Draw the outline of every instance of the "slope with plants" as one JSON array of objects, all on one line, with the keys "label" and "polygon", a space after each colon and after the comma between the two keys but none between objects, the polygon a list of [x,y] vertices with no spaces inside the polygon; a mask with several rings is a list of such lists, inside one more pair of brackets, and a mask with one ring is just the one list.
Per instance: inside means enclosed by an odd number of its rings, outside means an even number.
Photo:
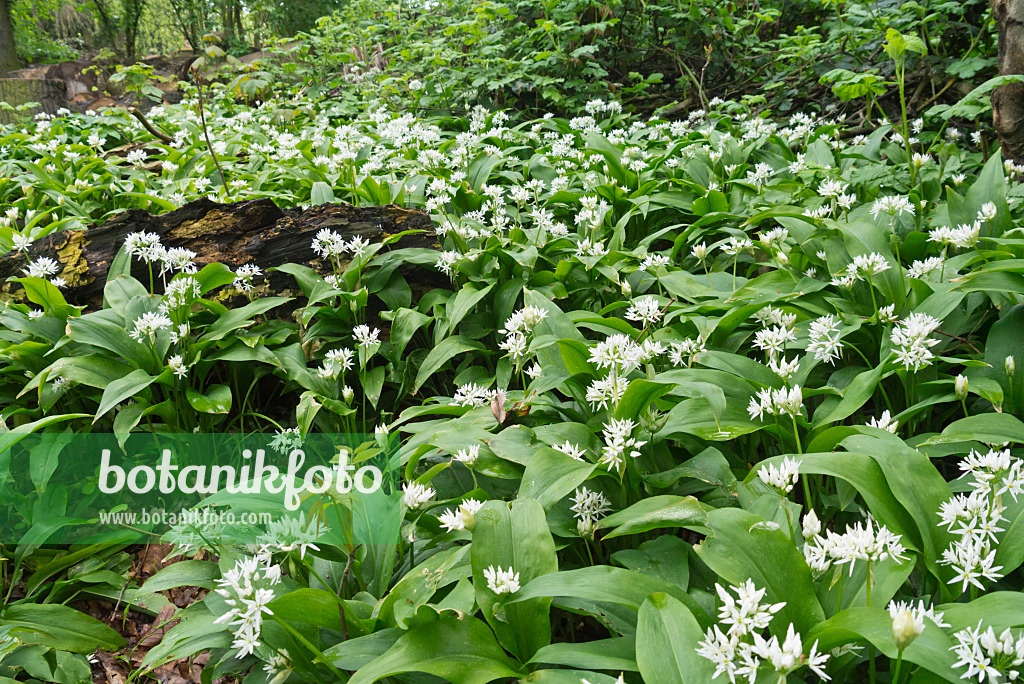
[{"label": "slope with plants", "polygon": [[[591,100],[577,117],[515,121],[499,111],[433,119],[298,100],[244,108],[223,97],[201,119],[191,102],[150,112],[173,142],[152,141],[127,114],[65,115],[2,131],[0,244],[25,258],[25,277],[8,282],[0,322],[2,446],[28,445],[29,460],[5,463],[0,485],[25,518],[5,565],[0,676],[60,680],[57,670],[88,674],[87,653],[122,650],[122,635],[71,607],[83,596],[111,596],[139,610],[158,605],[166,589],[187,584],[210,589],[139,663],[141,670],[208,652],[205,678],[236,675],[247,682],[422,681],[420,673],[467,684],[507,679],[542,682],[867,681],[1013,681],[1024,656],[1020,530],[1024,479],[1016,448],[1023,442],[1021,219],[1021,170],[954,129],[903,119],[854,136],[839,122],[801,113],[777,120],[734,101],[714,101],[678,120],[631,117],[615,101]],[[401,530],[382,544],[355,548],[331,541],[312,515],[274,529],[260,549],[234,548],[217,529],[178,528],[168,537],[188,559],[125,593],[125,545],[54,550],[44,546],[56,520],[79,525],[98,493],[44,477],[65,433],[237,431],[301,440],[319,432],[366,432],[368,443],[400,435],[392,466],[401,473]],[[313,243],[329,268],[280,267],[295,280],[294,298],[261,296],[262,271],[203,264],[143,233],[132,237],[113,266],[102,310],[85,312],[68,305],[60,291],[76,277],[65,265],[33,256],[33,240],[137,207],[166,211],[207,193],[219,201],[267,197],[284,206],[340,201],[421,206],[434,215],[438,249],[398,249],[324,231]],[[451,284],[414,294],[409,268],[437,269]],[[130,259],[150,264],[148,283],[127,276]],[[220,303],[229,291],[249,301],[232,309]],[[912,42],[890,34],[891,57]],[[283,305],[299,307],[294,319],[272,316]],[[105,153],[141,139],[124,157]]]}]

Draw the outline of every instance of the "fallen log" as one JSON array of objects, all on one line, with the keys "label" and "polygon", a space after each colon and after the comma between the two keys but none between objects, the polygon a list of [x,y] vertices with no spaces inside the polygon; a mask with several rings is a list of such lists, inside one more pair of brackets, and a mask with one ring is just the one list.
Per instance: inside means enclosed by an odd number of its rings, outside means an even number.
[{"label": "fallen log", "polygon": [[[423,211],[406,209],[395,205],[361,207],[345,204],[324,204],[304,210],[282,210],[267,198],[221,205],[203,197],[167,214],[154,215],[142,210],[130,210],[101,225],[84,230],[58,232],[32,243],[27,251],[32,260],[45,256],[59,263],[63,269],[53,277],[63,278],[66,283],[63,293],[69,303],[94,308],[101,306],[103,288],[112,262],[128,234],[136,232],[157,233],[166,248],[182,247],[196,252],[195,263],[200,268],[209,263],[220,262],[233,269],[246,264],[258,265],[266,274],[269,268],[287,263],[304,264],[327,276],[332,268],[312,251],[312,240],[321,229],[330,229],[349,239],[358,236],[373,243],[406,230],[421,230],[426,232],[404,236],[390,248],[437,247],[431,220]],[[6,279],[21,276],[29,261],[24,254],[11,252],[0,258],[0,300],[23,301],[24,291],[20,284]],[[295,286],[291,275],[268,274],[268,290],[278,294]],[[132,276],[148,284],[149,268],[139,260],[133,260]],[[422,270],[416,278],[428,286],[445,285],[447,280]]]}]

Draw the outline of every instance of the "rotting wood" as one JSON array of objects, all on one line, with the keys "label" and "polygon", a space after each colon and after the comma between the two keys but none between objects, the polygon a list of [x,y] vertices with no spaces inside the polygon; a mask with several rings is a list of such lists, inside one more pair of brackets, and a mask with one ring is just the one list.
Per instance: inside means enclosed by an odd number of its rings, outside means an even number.
[{"label": "rotting wood", "polygon": [[[100,306],[107,271],[129,232],[149,232],[159,234],[164,247],[183,247],[196,252],[195,262],[200,269],[208,263],[221,262],[234,270],[245,264],[256,264],[266,273],[269,268],[287,263],[304,264],[325,275],[331,272],[330,264],[323,261],[312,251],[312,240],[321,229],[330,229],[350,239],[359,236],[373,243],[406,230],[422,230],[427,232],[404,236],[390,248],[438,247],[428,214],[394,205],[361,207],[345,204],[324,204],[304,210],[281,210],[269,198],[224,204],[202,198],[169,213],[154,215],[142,210],[130,210],[101,225],[84,230],[58,232],[32,243],[28,251],[32,259],[47,257],[59,262],[63,268],[58,275],[68,283],[63,291],[68,303],[94,308]],[[9,253],[0,257],[0,298],[22,301],[25,292],[20,284],[6,279],[22,275],[28,261],[23,253]],[[268,292],[281,293],[295,286],[292,276],[271,272],[266,283]],[[136,260],[132,266],[132,276],[148,284],[149,271],[146,265]],[[444,284],[433,274],[421,273],[419,279],[429,286]]]}]

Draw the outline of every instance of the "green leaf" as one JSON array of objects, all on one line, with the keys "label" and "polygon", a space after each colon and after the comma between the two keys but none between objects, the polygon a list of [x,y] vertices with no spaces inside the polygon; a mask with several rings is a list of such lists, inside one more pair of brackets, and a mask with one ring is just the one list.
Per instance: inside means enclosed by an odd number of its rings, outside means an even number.
[{"label": "green leaf", "polygon": [[186,389],[186,397],[192,408],[202,413],[219,414],[228,414],[232,404],[232,394],[229,386],[216,384],[210,386],[205,394],[190,387]]},{"label": "green leaf", "polygon": [[318,181],[313,183],[311,190],[310,203],[313,207],[324,204],[331,204],[335,202],[336,198],[330,185],[322,181]]},{"label": "green leaf", "polygon": [[684,603],[705,630],[711,623],[703,609],[681,588],[651,576],[616,567],[600,565],[544,575],[524,585],[513,595],[506,605],[539,597],[565,597],[621,605],[637,612],[648,596],[656,592],[666,593]]},{"label": "green leaf", "polygon": [[222,339],[235,330],[251,325],[250,319],[293,300],[289,297],[265,297],[238,308],[228,310],[206,329],[199,342],[201,344]]},{"label": "green leaf", "polygon": [[970,416],[953,422],[944,429],[941,434],[932,436],[921,443],[921,446],[969,441],[975,441],[994,444],[1006,442],[1024,442],[1024,423],[1014,416],[1004,413],[984,413]]},{"label": "green leaf", "polygon": [[641,533],[654,529],[682,527],[686,528],[705,527],[708,521],[708,517],[703,506],[692,496],[683,497],[672,495],[662,495],[643,499],[625,509],[612,514],[600,520],[597,525],[598,529],[616,528],[604,537],[605,539],[631,534]]},{"label": "green leaf", "polygon": [[[842,611],[803,634],[803,644],[808,645],[818,641],[818,652],[824,652],[851,643],[869,643],[891,660],[895,660],[898,653],[892,634],[892,620],[887,611],[877,607],[855,607]],[[905,649],[903,655],[904,660],[918,665],[950,682],[960,682],[960,674],[952,667],[956,660],[950,649],[953,645],[947,634],[925,618],[926,626],[922,634]]]},{"label": "green leaf", "polygon": [[766,601],[773,603],[786,602],[771,625],[772,632],[782,639],[790,622],[803,634],[824,619],[824,612],[817,599],[809,568],[800,552],[782,531],[756,527],[764,519],[738,508],[714,509],[708,513],[708,524],[713,532],[694,548],[699,557],[721,578],[732,585],[738,585],[750,579],[759,587],[767,590]]},{"label": "green leaf", "polygon": [[550,644],[539,650],[530,662],[597,670],[630,671],[638,671],[635,649],[634,637],[616,637],[583,643],[572,643],[566,642]]},{"label": "green leaf", "polygon": [[514,568],[519,574],[520,585],[524,585],[537,578],[557,572],[557,560],[554,543],[546,521],[544,510],[535,499],[518,498],[510,505],[501,501],[489,501],[474,515],[473,542],[471,548],[473,579],[477,602],[503,647],[525,662],[551,641],[550,622],[550,598],[538,597],[508,605],[502,605],[502,596],[495,594],[489,587],[483,572],[489,567]]},{"label": "green leaf", "polygon": [[94,618],[70,607],[58,604],[20,604],[8,606],[0,616],[0,628],[7,627],[17,629],[19,638],[23,643],[39,644],[53,648],[78,653],[90,653],[99,648],[108,651],[114,651],[125,645],[124,637]]},{"label": "green leaf", "polygon": [[655,400],[667,393],[675,386],[670,383],[663,383],[640,379],[631,381],[619,402],[615,413],[617,418],[635,418],[642,415]]},{"label": "green leaf", "polygon": [[140,591],[148,593],[156,593],[183,586],[196,586],[209,589],[213,588],[215,580],[221,578],[221,573],[217,564],[210,561],[184,560],[172,564],[162,569],[145,581]]},{"label": "green leaf", "polygon": [[536,499],[546,511],[570,494],[580,485],[587,480],[596,469],[597,465],[575,459],[552,448],[542,448],[536,452],[528,462],[520,484],[520,497]]},{"label": "green leaf", "polygon": [[461,335],[457,335],[447,338],[431,350],[421,365],[417,373],[412,392],[415,395],[425,382],[444,364],[455,356],[473,350],[484,350],[485,348],[482,344]]},{"label": "green leaf", "polygon": [[499,678],[523,676],[519,666],[505,654],[486,625],[478,619],[468,616],[461,619],[454,617],[443,617],[436,622],[414,628],[398,639],[389,650],[357,671],[348,684],[372,684],[383,678],[410,672],[420,672],[434,675],[454,684],[486,684]]},{"label": "green leaf", "polygon": [[[448,303],[449,333],[454,333],[462,319],[494,288],[494,282],[479,290],[468,282]],[[500,320],[498,324],[504,324]]]},{"label": "green leaf", "polygon": [[93,421],[94,423],[117,404],[135,396],[158,379],[139,368],[119,379],[109,383],[103,393],[100,403]]},{"label": "green leaf", "polygon": [[636,660],[644,680],[661,684],[694,684],[698,682],[710,682],[714,673],[713,663],[697,654],[695,645],[705,637],[702,629],[687,607],[667,594],[655,593],[646,600],[639,610],[636,640]]}]

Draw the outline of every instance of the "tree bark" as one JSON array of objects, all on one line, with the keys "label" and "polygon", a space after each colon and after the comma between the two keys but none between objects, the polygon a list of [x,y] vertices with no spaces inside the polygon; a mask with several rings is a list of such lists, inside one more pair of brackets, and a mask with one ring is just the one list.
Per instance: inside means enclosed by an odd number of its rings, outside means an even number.
[{"label": "tree bark", "polygon": [[[405,230],[420,229],[428,232],[406,236],[390,247],[436,247],[431,220],[425,213],[396,206],[357,207],[350,205],[320,205],[304,211],[283,211],[267,198],[222,205],[204,198],[162,215],[152,215],[142,210],[131,210],[102,225],[85,230],[59,232],[33,242],[28,251],[32,259],[47,257],[59,262],[63,269],[57,275],[69,284],[63,291],[68,303],[94,308],[99,306],[110,265],[130,232],[153,232],[159,234],[165,247],[184,247],[197,253],[195,261],[199,268],[209,263],[220,262],[234,269],[244,264],[258,265],[268,276],[268,291],[278,293],[294,287],[294,279],[286,274],[268,272],[269,268],[287,263],[304,264],[327,276],[332,266],[318,257],[311,248],[313,237],[322,229],[331,229],[349,238],[360,236],[372,243]],[[27,263],[24,254],[9,253],[0,257],[0,299],[22,300],[25,293],[19,282],[5,282],[9,278],[22,276]],[[429,286],[444,286],[449,282],[435,273],[423,271],[415,279]],[[145,284],[149,284],[149,269],[136,259],[132,265],[132,276]]]},{"label": "tree bark", "polygon": [[0,0],[0,78],[6,77],[7,73],[17,69],[19,65],[15,41],[8,3],[8,0]]},{"label": "tree bark", "polygon": [[[992,97],[994,126],[999,136],[1005,158],[1013,160],[1017,163],[1024,163],[1024,83],[1009,83],[994,90]],[[1024,0],[990,0],[998,31],[998,62],[1001,75],[1011,75],[1024,74]]]}]

